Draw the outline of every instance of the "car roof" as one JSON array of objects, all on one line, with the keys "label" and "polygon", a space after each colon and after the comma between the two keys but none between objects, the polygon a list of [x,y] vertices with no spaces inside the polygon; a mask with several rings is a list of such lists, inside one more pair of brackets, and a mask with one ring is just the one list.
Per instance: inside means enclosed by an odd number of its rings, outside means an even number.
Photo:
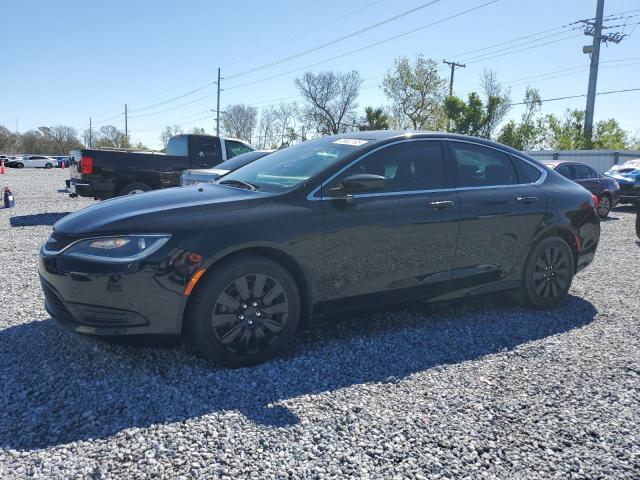
[{"label": "car roof", "polygon": [[561,165],[566,164],[571,164],[587,166],[587,167],[594,168],[589,165],[585,163],[576,161],[560,160],[542,160],[542,163],[550,167],[556,168]]}]

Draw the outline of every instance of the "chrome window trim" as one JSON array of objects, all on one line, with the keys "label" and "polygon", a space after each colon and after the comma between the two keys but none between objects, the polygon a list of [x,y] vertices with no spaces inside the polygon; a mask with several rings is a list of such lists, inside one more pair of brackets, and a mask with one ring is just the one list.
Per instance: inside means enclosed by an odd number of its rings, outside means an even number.
[{"label": "chrome window trim", "polygon": [[316,196],[323,184],[329,183],[353,165],[372,154],[384,149],[400,143],[423,141],[438,141],[443,143],[446,141],[466,143],[496,150],[509,156],[512,156],[528,164],[538,170],[541,175],[535,182],[522,183],[505,185],[499,185],[468,187],[456,187],[440,189],[435,189],[404,191],[392,192],[356,194],[350,195],[350,198],[364,198],[394,196],[401,196],[415,194],[453,192],[457,192],[469,190],[513,188],[532,185],[537,186],[541,185],[547,178],[547,170],[519,155],[494,147],[471,141],[458,139],[445,138],[407,138],[383,145],[357,158],[341,169],[312,190],[307,196],[307,200],[312,201],[321,201],[334,200],[332,197],[326,197]]}]

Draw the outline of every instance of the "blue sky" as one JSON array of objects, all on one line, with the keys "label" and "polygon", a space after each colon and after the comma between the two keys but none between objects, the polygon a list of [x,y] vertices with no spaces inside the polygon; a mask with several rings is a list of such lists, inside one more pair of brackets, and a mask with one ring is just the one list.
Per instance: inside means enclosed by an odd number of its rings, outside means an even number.
[{"label": "blue sky", "polygon": [[[167,124],[179,124],[185,131],[196,125],[214,131],[215,85],[154,108],[147,108],[215,81],[217,66],[223,67],[222,104],[247,103],[261,107],[282,98],[295,102],[297,93],[293,81],[306,67],[484,4],[491,0],[442,0],[394,21],[288,61],[234,78],[227,77],[310,49],[427,3],[423,0],[349,0],[298,1],[286,0],[254,1],[156,1],[0,0],[3,35],[0,45],[0,124],[22,131],[44,125],[70,124],[82,132],[91,116],[97,124],[122,113],[126,102],[130,110],[129,126],[131,139],[159,148],[159,131]],[[362,51],[316,65],[310,71],[357,69],[366,80],[358,104],[381,106],[387,102],[378,84],[397,56],[422,54],[440,61],[444,58],[466,61],[468,68],[456,70],[455,91],[462,94],[478,87],[479,76],[485,68],[493,69],[504,83],[512,82],[512,100],[520,101],[528,84],[540,89],[543,99],[587,93],[588,59],[581,48],[591,41],[578,30],[559,29],[520,41],[522,52],[505,55],[510,44],[474,53],[460,54],[559,27],[595,14],[595,0],[499,0],[474,11]],[[598,91],[640,87],[640,27],[618,45],[602,46]],[[597,97],[595,119],[614,117],[628,130],[640,131],[640,91]],[[637,9],[623,30],[630,34],[640,19],[640,3],[636,0],[605,0],[605,15]],[[560,113],[567,108],[584,108],[585,98],[545,103],[543,113]],[[123,115],[106,122],[124,128]],[[471,57],[493,52],[499,57],[481,59]],[[510,115],[519,117],[522,107],[514,107]],[[243,85],[277,75],[281,76],[247,86]]]}]

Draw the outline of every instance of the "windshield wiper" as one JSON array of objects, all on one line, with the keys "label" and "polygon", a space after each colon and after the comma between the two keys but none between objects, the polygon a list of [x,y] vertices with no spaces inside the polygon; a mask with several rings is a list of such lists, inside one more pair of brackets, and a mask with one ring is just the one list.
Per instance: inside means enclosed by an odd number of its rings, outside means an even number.
[{"label": "windshield wiper", "polygon": [[230,180],[223,180],[219,182],[219,184],[224,185],[228,185],[233,187],[237,187],[247,189],[251,191],[255,191],[259,188],[257,186],[248,182],[243,181],[239,180],[234,180],[228,179]]}]

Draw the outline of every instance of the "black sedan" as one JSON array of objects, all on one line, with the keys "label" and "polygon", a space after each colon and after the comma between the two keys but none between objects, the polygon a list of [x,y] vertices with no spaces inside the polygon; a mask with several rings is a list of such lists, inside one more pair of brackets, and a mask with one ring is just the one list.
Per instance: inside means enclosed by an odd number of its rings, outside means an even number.
[{"label": "black sedan", "polygon": [[272,357],[292,339],[296,331],[313,319],[333,312],[422,300],[439,300],[509,290],[518,302],[536,308],[551,308],[566,298],[574,274],[592,262],[599,241],[600,225],[592,194],[517,150],[484,140],[453,134],[381,131],[344,134],[301,143],[263,157],[221,178],[217,183],[171,189],[109,200],[60,219],[41,251],[39,269],[48,312],[62,325],[74,331],[100,335],[154,334],[186,334],[206,357],[232,365],[254,364]]},{"label": "black sedan", "polygon": [[598,198],[598,212],[601,218],[606,218],[609,214],[611,209],[618,203],[620,192],[620,185],[616,180],[608,176],[601,174],[590,166],[582,163],[563,161],[544,161],[545,165],[559,173],[565,177],[579,184],[588,190]]}]

